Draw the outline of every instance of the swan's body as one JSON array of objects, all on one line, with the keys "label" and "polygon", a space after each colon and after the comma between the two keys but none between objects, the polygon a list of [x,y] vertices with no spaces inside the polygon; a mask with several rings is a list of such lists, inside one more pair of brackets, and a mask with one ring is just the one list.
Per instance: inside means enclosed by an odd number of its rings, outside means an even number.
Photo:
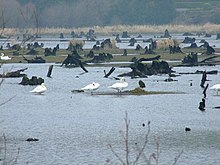
[{"label": "swan's body", "polygon": [[120,92],[128,86],[128,83],[126,82],[124,77],[123,76],[120,80],[120,82],[118,82],[110,86],[109,87],[109,88],[114,89],[115,89],[119,92]]},{"label": "swan's body", "polygon": [[44,83],[40,84],[42,85],[39,85],[29,92],[33,93],[40,94],[44,93],[47,89]]},{"label": "swan's body", "polygon": [[101,84],[97,83],[94,82],[90,84],[85,86],[86,87],[81,88],[81,90],[86,91],[92,91],[96,90],[101,86],[99,85]]},{"label": "swan's body", "polygon": [[8,56],[5,56],[4,53],[1,53],[1,60],[7,61],[5,60],[10,60],[12,59]]},{"label": "swan's body", "polygon": [[220,84],[216,84],[214,85],[209,89],[216,90],[217,91],[217,95],[218,95],[218,91],[220,91]]}]

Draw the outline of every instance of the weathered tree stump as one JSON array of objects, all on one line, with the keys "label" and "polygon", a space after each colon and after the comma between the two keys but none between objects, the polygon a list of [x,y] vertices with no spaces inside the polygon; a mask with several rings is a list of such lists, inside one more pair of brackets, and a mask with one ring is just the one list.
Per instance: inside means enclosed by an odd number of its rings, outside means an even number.
[{"label": "weathered tree stump", "polygon": [[204,111],[205,111],[205,99],[203,98],[201,102],[199,104],[199,110]]},{"label": "weathered tree stump", "polygon": [[44,79],[40,77],[38,79],[36,76],[32,76],[32,78],[30,79],[25,75],[24,77],[23,75],[22,81],[18,84],[25,85],[39,85],[43,83],[44,83]]},{"label": "weathered tree stump", "polygon": [[187,64],[191,66],[198,65],[198,57],[197,53],[191,52],[191,53],[184,57],[184,59],[182,61],[183,64]]},{"label": "weathered tree stump", "polygon": [[168,33],[170,32],[166,29],[164,33],[164,36],[161,38],[170,38],[172,36]]},{"label": "weathered tree stump", "polygon": [[193,43],[197,40],[195,38],[187,37],[186,36],[182,43]]},{"label": "weathered tree stump", "polygon": [[50,65],[48,70],[47,77],[51,77],[52,72],[53,68],[53,65]]}]

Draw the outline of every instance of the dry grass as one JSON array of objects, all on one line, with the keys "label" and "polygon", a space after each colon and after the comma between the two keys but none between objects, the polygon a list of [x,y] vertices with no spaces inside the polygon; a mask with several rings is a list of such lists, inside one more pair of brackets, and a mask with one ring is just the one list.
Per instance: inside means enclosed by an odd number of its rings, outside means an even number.
[{"label": "dry grass", "polygon": [[177,42],[175,39],[164,39],[162,40],[158,40],[157,43],[157,48],[160,49],[166,49],[170,47],[168,46],[175,46],[173,45],[178,46],[179,46],[178,40]]},{"label": "dry grass", "polygon": [[[90,28],[94,29],[97,34],[112,34],[121,33],[125,31],[129,33],[152,33],[156,34],[159,33],[163,33],[167,29],[172,33],[195,32],[193,33],[200,32],[204,32],[208,33],[215,34],[220,32],[220,25],[216,24],[206,23],[207,24],[199,25],[177,25],[173,24],[165,25],[124,25],[106,26],[95,26],[91,27],[71,28],[49,28],[47,27],[38,29],[39,34],[61,34],[59,33],[69,34],[73,31],[78,34],[81,32],[87,33]],[[24,29],[9,28],[5,28],[3,33],[4,35],[8,35],[23,34],[25,30],[26,31],[27,31],[31,34],[36,34],[37,30],[37,29]]]},{"label": "dry grass", "polygon": [[81,40],[77,40],[73,39],[69,41],[71,43],[68,43],[74,45],[78,44],[82,46],[85,44],[85,41]]}]

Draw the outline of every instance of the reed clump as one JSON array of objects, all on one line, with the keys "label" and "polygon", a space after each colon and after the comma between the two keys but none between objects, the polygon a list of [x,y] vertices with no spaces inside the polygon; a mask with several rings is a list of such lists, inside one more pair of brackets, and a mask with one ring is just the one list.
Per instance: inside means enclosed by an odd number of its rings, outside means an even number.
[{"label": "reed clump", "polygon": [[168,46],[179,46],[179,42],[177,40],[169,38],[169,39],[158,40],[157,43],[157,48],[160,49],[166,49],[170,47]]},{"label": "reed clump", "polygon": [[79,44],[77,45],[83,46],[85,43],[85,41],[81,40],[77,40],[73,39],[69,41],[69,44],[75,45]]}]

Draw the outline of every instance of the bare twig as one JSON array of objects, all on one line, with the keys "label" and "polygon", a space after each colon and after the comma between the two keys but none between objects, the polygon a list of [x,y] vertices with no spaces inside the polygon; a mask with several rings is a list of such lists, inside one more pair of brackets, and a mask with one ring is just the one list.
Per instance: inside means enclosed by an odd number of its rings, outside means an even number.
[{"label": "bare twig", "polygon": [[7,100],[2,103],[0,103],[0,106],[2,106],[7,103],[11,101],[12,99],[16,97],[16,95]]},{"label": "bare twig", "polygon": [[108,145],[113,153],[120,162],[124,165],[126,165],[122,159],[121,158],[116,152],[113,148],[112,145],[108,144],[110,145]]},{"label": "bare twig", "polygon": [[174,162],[172,165],[176,165],[177,163],[177,162],[183,153],[183,150],[175,157]]},{"label": "bare twig", "polygon": [[126,164],[129,165],[129,151],[130,153],[129,148],[129,143],[128,145],[129,141],[129,128],[130,120],[128,120],[128,115],[126,111],[126,113],[125,121],[126,127],[125,141],[126,153]]},{"label": "bare twig", "polygon": [[[161,151],[160,148],[160,138],[155,139],[156,143],[156,152],[150,154],[149,158],[147,159],[144,153],[144,151],[149,141],[150,129],[150,120],[148,123],[148,128],[146,133],[144,137],[144,142],[141,146],[141,148],[136,142],[136,152],[137,152],[135,160],[132,164],[135,165],[137,164],[141,156],[146,159],[146,163],[149,165],[151,165],[153,160],[155,163],[155,165],[158,165]],[[122,159],[122,156],[117,153],[110,144],[108,145],[115,156],[123,165],[129,165],[131,164],[131,160],[129,158],[130,153],[129,142],[129,128],[130,120],[128,120],[128,115],[126,111],[126,116],[124,120],[125,122],[125,133],[124,135],[122,131],[119,132],[122,134],[123,139],[125,143],[125,160]],[[175,159],[173,165],[177,165],[176,164],[182,153],[182,151]]]},{"label": "bare twig", "polygon": [[138,155],[137,155],[135,160],[133,164],[134,165],[137,163],[143,153],[144,149],[145,149],[148,142],[148,138],[150,133],[150,122],[148,122],[148,130],[145,136],[145,138],[143,146],[139,149],[138,150]]}]

